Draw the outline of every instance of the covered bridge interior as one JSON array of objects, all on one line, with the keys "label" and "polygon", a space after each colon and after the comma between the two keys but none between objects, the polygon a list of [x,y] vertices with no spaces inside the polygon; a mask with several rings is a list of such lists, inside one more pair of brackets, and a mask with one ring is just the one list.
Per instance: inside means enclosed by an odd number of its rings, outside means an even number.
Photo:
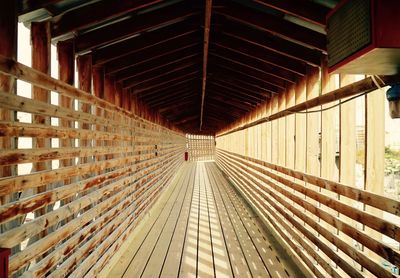
[{"label": "covered bridge interior", "polygon": [[400,121],[400,34],[396,27],[400,10],[399,1],[339,0],[163,0],[112,1],[108,0],[1,0],[0,8],[0,277],[95,277],[396,277],[400,267]]}]

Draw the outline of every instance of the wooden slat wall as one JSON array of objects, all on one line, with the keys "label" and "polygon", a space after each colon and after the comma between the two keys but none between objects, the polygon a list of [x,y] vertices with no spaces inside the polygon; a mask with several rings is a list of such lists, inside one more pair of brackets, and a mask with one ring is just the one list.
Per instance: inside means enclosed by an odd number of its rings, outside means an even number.
[{"label": "wooden slat wall", "polygon": [[215,136],[197,135],[187,134],[186,137],[186,143],[190,161],[197,161],[214,160],[215,156]]},{"label": "wooden slat wall", "polygon": [[[286,249],[295,258],[306,273],[320,277],[362,277],[370,275],[378,277],[393,277],[391,270],[400,267],[400,251],[387,244],[381,239],[386,236],[400,243],[400,227],[387,215],[400,216],[400,202],[383,196],[384,138],[384,95],[382,91],[375,91],[366,96],[365,126],[367,130],[365,140],[365,187],[356,187],[354,175],[356,149],[354,101],[329,110],[306,114],[298,113],[261,123],[261,135],[253,134],[247,135],[255,126],[230,133],[228,128],[220,137],[217,133],[216,160],[218,165],[230,178],[236,187],[249,202]],[[355,81],[360,77],[350,76],[329,76],[323,66],[321,73],[317,69],[310,68],[306,77],[287,90],[284,98],[274,97],[258,108],[264,116],[273,114],[320,95],[337,89],[341,82],[342,86]],[[248,153],[240,151],[243,139],[261,145],[262,154],[256,157]],[[252,120],[248,118],[230,126],[232,130]],[[319,108],[326,108],[338,102],[334,102]],[[261,136],[261,140],[256,139],[251,136]],[[317,107],[307,111],[320,109]]]},{"label": "wooden slat wall", "polygon": [[[79,277],[86,275],[93,276],[100,271],[141,219],[146,211],[155,201],[183,160],[185,148],[185,135],[139,117],[132,113],[102,99],[103,94],[99,81],[101,75],[95,75],[95,95],[76,88],[16,62],[0,57],[0,65],[5,65],[0,73],[19,78],[45,91],[50,90],[57,92],[61,100],[60,106],[51,105],[46,97],[31,99],[0,91],[0,109],[6,113],[21,111],[32,114],[34,123],[21,123],[4,118],[0,122],[0,138],[12,138],[29,137],[38,142],[47,142],[56,138],[62,142],[59,148],[53,148],[48,144],[36,144],[30,149],[3,149],[0,155],[0,165],[14,167],[20,163],[49,164],[55,160],[69,161],[61,164],[59,169],[39,168],[27,175],[4,176],[0,178],[0,195],[3,199],[0,208],[0,223],[7,227],[0,235],[0,247],[13,248],[9,270],[12,275],[62,277],[68,275]],[[91,68],[87,65],[91,58],[85,57],[79,61],[80,88],[90,90],[90,81]],[[58,118],[60,125],[50,125],[50,117]],[[34,213],[35,217],[29,221],[23,221],[28,213]],[[28,191],[35,192],[29,195],[21,193]],[[14,199],[4,198],[7,196],[18,196]],[[75,101],[79,104],[78,109],[73,105]],[[108,94],[116,93],[108,88]]]}]

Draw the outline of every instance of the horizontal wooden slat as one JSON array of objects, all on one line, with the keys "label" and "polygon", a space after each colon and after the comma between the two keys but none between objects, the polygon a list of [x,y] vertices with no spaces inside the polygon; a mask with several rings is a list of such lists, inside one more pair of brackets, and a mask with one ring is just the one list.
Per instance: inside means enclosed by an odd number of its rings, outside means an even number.
[{"label": "horizontal wooden slat", "polygon": [[303,181],[307,182],[320,187],[339,194],[382,210],[396,215],[400,216],[400,202],[393,199],[364,190],[354,187],[346,185],[314,176],[298,171],[281,166],[272,164],[267,162],[226,151],[225,152],[269,168]]},{"label": "horizontal wooden slat", "polygon": [[[75,194],[89,189],[94,187],[98,187],[106,183],[121,177],[127,176],[139,171],[143,171],[147,168],[153,165],[158,165],[153,163],[148,166],[142,163],[140,163],[127,167],[120,168],[117,170],[113,171],[84,180],[57,188],[19,200],[15,202],[9,203],[0,207],[0,223],[11,220],[11,219],[33,211],[46,205],[54,203],[59,200],[74,196]],[[160,160],[163,156],[168,157],[176,153],[170,152],[159,156]],[[153,161],[157,161],[154,158]],[[145,163],[149,165],[149,162]]]},{"label": "horizontal wooden slat", "polygon": [[[256,165],[263,164],[257,160],[227,151],[217,150],[217,158],[223,163],[225,168],[229,170],[231,175],[238,175],[236,180],[247,186],[246,183],[250,183],[254,186],[252,190],[261,195],[264,199],[268,196],[274,197],[273,201],[269,202],[277,211],[282,210],[281,213],[283,221],[289,221],[319,247],[325,245],[317,238],[312,238],[314,233],[307,231],[306,227],[300,224],[298,228],[292,216],[274,204],[284,205],[284,207],[306,223],[356,261],[373,273],[379,277],[392,277],[391,273],[370,258],[364,253],[349,245],[343,240],[333,234],[306,214],[279,196],[284,196],[299,205],[299,208],[304,208],[310,212],[364,245],[377,254],[386,260],[397,266],[400,266],[400,254],[392,248],[382,242],[371,237],[367,234],[350,225],[343,221],[335,215],[330,214],[321,208],[316,207],[309,202],[301,198],[297,195],[281,186],[282,184],[303,194],[355,220],[399,241],[399,238],[397,233],[398,227],[392,223],[375,216],[342,203],[338,200],[327,197],[322,194],[267,170],[267,168],[279,171],[278,166],[274,167],[270,167],[270,163],[264,168]],[[349,268],[349,266],[343,265],[345,271],[350,274],[354,269]],[[329,254],[330,250],[324,250],[325,253],[335,261],[339,258],[333,259],[334,254]],[[358,275],[356,272],[350,275]],[[290,175],[286,171],[284,174]],[[336,262],[340,265],[342,262]]]},{"label": "horizontal wooden slat", "polygon": [[[0,179],[0,196],[15,192],[23,191],[27,189],[41,186],[47,183],[51,183],[73,176],[77,176],[104,170],[136,162],[137,163],[141,162],[141,158],[139,156],[130,156],[122,158],[118,158],[105,161],[99,161],[88,164],[81,164],[48,171],[44,171],[15,177],[9,177]],[[146,161],[146,160],[142,163],[150,163],[152,160]],[[179,149],[180,147],[173,147]]]},{"label": "horizontal wooden slat", "polygon": [[[161,174],[163,169],[161,167],[160,170],[152,175],[152,177],[144,177],[142,178],[134,184],[130,184],[130,186],[126,186],[124,190],[100,203],[95,208],[88,211],[81,218],[77,218],[62,227],[57,233],[53,233],[32,245],[23,251],[10,258],[10,271],[16,270],[26,264],[30,260],[41,253],[45,252],[61,239],[62,239],[65,233],[69,233],[83,226],[102,212],[117,205],[119,202],[123,203],[122,209],[128,205],[133,203],[135,206],[135,202],[130,201],[126,203],[124,196],[129,196],[135,200],[140,201],[138,197],[151,188],[145,185],[148,185]],[[91,195],[87,195],[83,198],[91,198]],[[139,190],[137,189],[143,187],[144,190]],[[129,184],[129,182],[125,182],[122,184]],[[66,206],[69,206],[73,203],[70,203]],[[133,193],[133,196],[129,195]],[[78,200],[75,200],[74,203]]]}]

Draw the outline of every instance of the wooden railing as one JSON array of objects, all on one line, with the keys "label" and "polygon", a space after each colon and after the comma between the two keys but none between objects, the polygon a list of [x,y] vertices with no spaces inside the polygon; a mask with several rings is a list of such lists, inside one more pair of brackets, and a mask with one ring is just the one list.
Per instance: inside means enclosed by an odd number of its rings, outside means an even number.
[{"label": "wooden railing", "polygon": [[214,160],[215,158],[215,140],[214,136],[196,135],[187,134],[186,137],[187,150],[189,154],[189,160],[191,161],[195,161]]},{"label": "wooden railing", "polygon": [[[395,276],[393,272],[382,265],[382,261],[386,261],[396,267],[400,267],[400,252],[382,241],[383,235],[400,243],[400,227],[393,222],[382,217],[384,211],[394,216],[400,216],[400,202],[371,192],[297,171],[260,160],[217,148],[217,164],[231,179],[237,188],[280,239],[286,245],[287,249],[317,277],[325,277],[329,275],[335,277],[365,277],[364,268],[377,277],[391,277]],[[337,196],[345,196],[362,206],[352,206]],[[355,261],[348,261],[341,256],[338,249]],[[336,231],[351,238],[353,243],[338,235]],[[364,207],[373,207],[376,213],[367,212]],[[352,221],[347,221],[338,215],[343,215]],[[364,246],[359,248],[354,246]]]},{"label": "wooden railing", "polygon": [[[14,276],[22,275],[26,277],[48,275],[52,277],[62,277],[68,275],[79,277],[87,275],[91,277],[99,272],[142,218],[146,210],[154,203],[182,162],[185,145],[184,135],[140,118],[132,113],[99,98],[23,65],[1,57],[0,62],[0,72],[14,78],[18,78],[35,86],[56,92],[62,96],[87,107],[86,112],[79,109],[62,107],[38,100],[31,99],[5,92],[0,92],[0,111],[13,113],[23,112],[44,117],[70,121],[74,123],[71,127],[51,125],[49,120],[42,123],[24,123],[16,121],[0,121],[0,136],[2,140],[17,140],[23,137],[28,137],[32,140],[67,140],[71,142],[70,147],[38,147],[32,143],[32,148],[18,149],[2,149],[0,153],[0,167],[14,167],[14,175],[0,178],[0,220],[1,226],[0,247],[12,249],[9,265],[10,274]],[[30,174],[18,175],[17,164],[46,162],[50,169],[39,171],[32,170]],[[70,160],[70,165],[61,163],[59,167],[50,166],[53,161]]]}]

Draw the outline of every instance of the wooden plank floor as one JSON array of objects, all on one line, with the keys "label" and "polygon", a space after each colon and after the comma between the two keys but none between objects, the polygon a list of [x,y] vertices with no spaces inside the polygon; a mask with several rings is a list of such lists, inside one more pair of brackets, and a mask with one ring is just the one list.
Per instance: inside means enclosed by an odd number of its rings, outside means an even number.
[{"label": "wooden plank floor", "polygon": [[157,207],[139,233],[135,234],[135,238],[108,275],[110,277],[280,277],[298,277],[284,262],[274,250],[268,240],[264,230],[259,226],[257,218],[235,191],[232,186],[225,178],[214,162],[188,162],[180,169],[178,174],[164,202]]}]

